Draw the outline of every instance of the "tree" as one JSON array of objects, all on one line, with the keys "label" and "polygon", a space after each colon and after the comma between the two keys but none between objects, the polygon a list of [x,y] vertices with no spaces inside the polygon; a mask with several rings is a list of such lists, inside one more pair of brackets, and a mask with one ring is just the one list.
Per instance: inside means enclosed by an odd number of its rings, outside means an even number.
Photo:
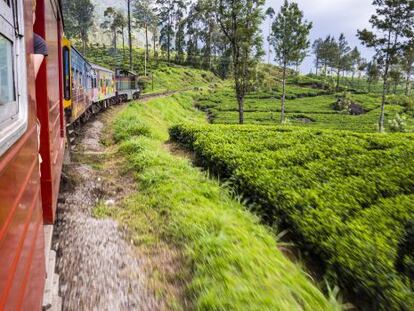
[{"label": "tree", "polygon": [[315,40],[312,46],[312,50],[314,55],[315,55],[315,63],[316,75],[318,75],[318,74],[320,63],[323,58],[324,40],[320,38],[316,40]]},{"label": "tree", "polygon": [[351,49],[349,46],[344,34],[341,33],[336,44],[333,48],[334,50],[332,62],[332,67],[337,70],[337,77],[336,90],[339,91],[340,89],[340,81],[341,73],[350,69],[352,62],[352,56],[350,55]]},{"label": "tree", "polygon": [[261,45],[260,26],[263,19],[262,10],[265,0],[242,0],[238,1],[230,0],[215,0],[216,14],[216,18],[222,31],[227,39],[230,46],[232,55],[233,73],[235,84],[236,97],[238,102],[239,120],[240,125],[244,123],[244,100],[254,73],[255,64],[258,60],[258,56],[262,54]]},{"label": "tree", "polygon": [[380,78],[380,74],[381,74],[378,66],[376,60],[374,60],[367,64],[367,74],[368,88],[368,92],[371,92],[371,89],[372,83],[376,83],[378,82]]},{"label": "tree", "polygon": [[405,95],[408,96],[410,92],[410,87],[412,71],[413,71],[414,59],[414,40],[411,40],[403,49],[403,53],[402,66],[405,73],[406,80]]},{"label": "tree", "polygon": [[358,70],[360,64],[362,60],[361,55],[361,54],[356,46],[350,53],[350,61],[352,73],[352,83],[354,80],[355,74]]},{"label": "tree", "polygon": [[271,55],[271,51],[270,36],[272,25],[272,21],[276,13],[274,9],[271,7],[270,7],[266,10],[265,14],[269,19],[269,35],[268,40],[269,44],[268,51],[268,64],[270,64]]},{"label": "tree", "polygon": [[402,70],[401,72],[401,68],[398,64],[396,65],[391,66],[389,74],[391,84],[390,82],[389,86],[390,88],[392,83],[393,89],[393,94],[396,94],[397,92],[397,88],[398,86],[401,82],[403,75]]},{"label": "tree", "polygon": [[124,30],[127,24],[124,15],[121,11],[117,10],[112,7],[108,7],[104,13],[105,21],[101,24],[101,28],[111,33],[112,37],[114,52],[115,57],[117,57],[117,50],[118,34],[122,34],[123,50],[125,55],[124,42]]},{"label": "tree", "polygon": [[374,0],[373,4],[376,8],[376,13],[371,17],[370,22],[374,31],[370,31],[366,29],[357,31],[359,38],[364,45],[375,49],[378,62],[382,64],[384,68],[383,73],[383,86],[381,110],[379,120],[379,131],[384,133],[384,124],[386,97],[387,97],[389,76],[391,66],[395,64],[403,46],[401,41],[412,35],[414,2],[411,0]]},{"label": "tree", "polygon": [[[149,59],[149,42],[148,31],[151,26],[155,23],[155,15],[151,6],[151,0],[136,0],[134,4],[133,11],[133,16],[135,20],[138,27],[144,29],[145,37],[145,45],[144,62],[144,66],[145,76],[147,76],[147,63]],[[155,49],[155,42],[154,47]]]},{"label": "tree", "polygon": [[132,28],[131,9],[131,0],[127,0],[127,17],[128,33],[128,37],[129,55],[129,69],[132,70]]},{"label": "tree", "polygon": [[83,49],[83,53],[86,54],[86,45],[88,41],[88,31],[93,24],[93,18],[94,6],[90,0],[63,0],[63,8],[65,23],[65,33],[68,38],[78,38],[82,41]]},{"label": "tree", "polygon": [[184,62],[185,37],[185,23],[184,16],[186,8],[186,4],[184,1],[180,0],[176,0],[175,3],[175,21],[176,31],[175,42],[176,58],[176,62],[180,64]]},{"label": "tree", "polygon": [[168,63],[170,62],[172,45],[173,41],[173,38],[175,34],[174,29],[174,22],[175,4],[175,0],[156,0],[156,6],[158,10],[158,17],[159,23],[161,27],[160,34],[160,41],[162,50],[167,51],[167,59]]},{"label": "tree", "polygon": [[302,62],[306,54],[304,52],[310,47],[309,34],[312,27],[312,23],[307,22],[304,18],[303,12],[301,11],[296,3],[285,0],[283,5],[272,26],[272,32],[270,36],[270,40],[275,53],[275,60],[283,67],[282,84],[282,95],[281,118],[281,123],[284,123],[285,119],[286,80],[288,66],[295,65]]}]

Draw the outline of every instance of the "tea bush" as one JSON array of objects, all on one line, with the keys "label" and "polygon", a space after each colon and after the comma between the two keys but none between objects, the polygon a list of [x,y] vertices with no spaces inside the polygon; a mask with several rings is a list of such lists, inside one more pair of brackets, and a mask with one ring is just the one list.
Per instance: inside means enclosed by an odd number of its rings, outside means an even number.
[{"label": "tea bush", "polygon": [[[412,254],[405,256],[403,260],[399,260],[400,246],[406,235],[406,224],[414,219],[414,135],[406,134],[381,135],[377,134],[361,134],[343,131],[313,130],[293,127],[212,125],[208,126],[180,125],[170,129],[171,138],[194,150],[200,164],[220,177],[228,178],[237,190],[258,207],[264,218],[284,224],[292,230],[301,246],[320,259],[325,267],[325,275],[346,290],[350,296],[357,296],[363,310],[412,310],[414,306],[414,287],[410,272],[413,268]],[[398,262],[401,267],[397,269]]]}]

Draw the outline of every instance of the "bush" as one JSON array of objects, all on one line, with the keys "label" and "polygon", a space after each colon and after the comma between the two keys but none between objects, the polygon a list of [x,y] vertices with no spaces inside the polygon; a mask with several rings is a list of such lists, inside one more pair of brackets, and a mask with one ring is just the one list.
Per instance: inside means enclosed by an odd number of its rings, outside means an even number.
[{"label": "bush", "polygon": [[410,277],[413,265],[411,253],[402,257],[403,273],[396,268],[401,241],[406,240],[406,224],[414,219],[414,136],[406,134],[381,135],[377,134],[357,134],[349,132],[304,129],[291,127],[253,126],[218,126],[202,127],[184,125],[171,128],[170,137],[194,150],[201,165],[217,175],[230,179],[235,188],[249,200],[259,206],[263,217],[286,224],[295,234],[300,245],[323,261],[326,276],[348,291],[350,295],[367,298],[358,300],[359,308],[367,310],[412,310],[414,306],[414,291]]},{"label": "bush", "polygon": [[406,131],[407,123],[407,117],[404,115],[396,114],[395,118],[391,120],[389,120],[389,125],[391,132],[404,132]]}]

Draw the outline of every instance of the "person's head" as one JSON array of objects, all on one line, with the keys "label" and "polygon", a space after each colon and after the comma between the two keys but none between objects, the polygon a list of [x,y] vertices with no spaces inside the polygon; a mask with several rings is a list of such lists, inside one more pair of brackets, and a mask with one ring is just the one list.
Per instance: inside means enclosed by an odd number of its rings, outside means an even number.
[{"label": "person's head", "polygon": [[33,16],[33,24],[35,24],[36,18],[36,0],[32,0]]}]

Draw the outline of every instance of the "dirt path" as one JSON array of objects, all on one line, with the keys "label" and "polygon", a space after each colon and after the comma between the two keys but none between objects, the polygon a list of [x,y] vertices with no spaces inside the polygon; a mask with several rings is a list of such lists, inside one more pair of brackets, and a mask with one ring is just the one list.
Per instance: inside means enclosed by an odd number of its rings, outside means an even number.
[{"label": "dirt path", "polygon": [[148,284],[148,273],[145,269],[147,258],[128,242],[125,234],[113,219],[98,219],[92,215],[94,208],[99,205],[110,206],[118,203],[134,190],[134,183],[126,177],[119,174],[119,168],[111,155],[111,148],[102,146],[101,141],[106,124],[120,108],[116,107],[102,114],[94,121],[85,126],[83,130],[84,134],[76,148],[72,163],[65,168],[66,182],[63,187],[58,208],[58,219],[55,227],[54,246],[58,253],[57,266],[57,272],[60,276],[60,293],[63,298],[63,310],[159,310],[163,308]]}]

